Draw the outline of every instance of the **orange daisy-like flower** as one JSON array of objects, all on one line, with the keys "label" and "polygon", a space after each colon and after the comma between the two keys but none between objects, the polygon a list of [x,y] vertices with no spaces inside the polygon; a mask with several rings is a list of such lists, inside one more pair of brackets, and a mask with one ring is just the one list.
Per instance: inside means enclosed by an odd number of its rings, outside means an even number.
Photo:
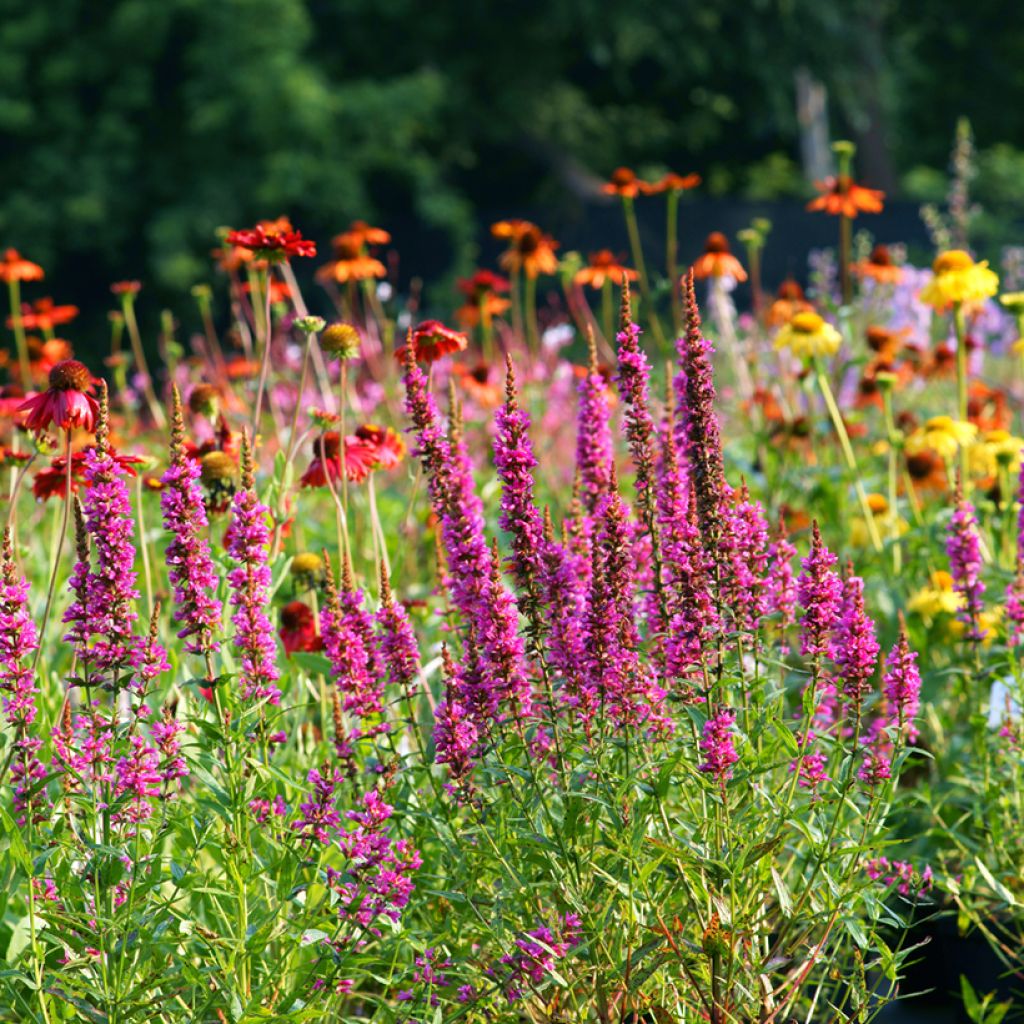
[{"label": "orange daisy-like flower", "polygon": [[343,240],[361,247],[368,246],[388,245],[391,241],[390,233],[381,228],[371,226],[367,222],[360,220],[354,220],[348,230],[332,239],[332,245],[337,245]]},{"label": "orange daisy-like flower", "polygon": [[294,257],[314,257],[316,253],[316,244],[312,240],[304,239],[300,231],[290,230],[290,224],[285,228],[284,223],[275,222],[266,227],[266,222],[260,222],[254,228],[230,231],[224,240],[228,245],[239,246],[250,251],[255,255],[271,262],[282,262]]},{"label": "orange daisy-like flower", "polygon": [[490,321],[506,312],[511,306],[511,300],[492,293],[488,293],[475,302],[467,302],[455,311],[455,315],[460,324],[468,328],[474,328],[480,323],[481,318]]},{"label": "orange daisy-like flower", "polygon": [[407,447],[401,435],[391,427],[383,427],[373,424],[366,424],[359,427],[355,432],[355,437],[375,449],[376,455],[375,469],[391,470],[398,466],[406,455]]},{"label": "orange daisy-like flower", "polygon": [[134,296],[141,290],[142,284],[138,281],[127,280],[113,283],[110,288],[112,293],[119,296],[130,295]]},{"label": "orange daisy-like flower", "polygon": [[884,192],[859,186],[849,175],[840,175],[827,178],[824,182],[816,182],[815,186],[821,194],[807,204],[807,211],[823,211],[831,215],[842,216],[853,219],[860,213],[880,213],[883,208]]},{"label": "orange daisy-like flower", "polygon": [[780,327],[790,322],[799,312],[815,312],[813,304],[807,301],[802,286],[794,278],[787,278],[779,286],[776,293],[776,297],[765,313],[765,320],[768,326],[775,327]]},{"label": "orange daisy-like flower", "polygon": [[698,187],[702,182],[701,176],[695,173],[683,175],[673,172],[667,172],[659,181],[651,183],[641,182],[639,187],[642,194],[649,195],[657,194],[669,191],[680,192]]},{"label": "orange daisy-like flower", "polygon": [[738,281],[745,281],[748,276],[737,258],[731,254],[730,246],[725,235],[719,232],[713,232],[707,237],[703,253],[694,263],[692,268],[694,277],[700,279],[712,277],[730,277]]},{"label": "orange daisy-like flower", "polygon": [[0,279],[6,282],[19,281],[28,281],[43,280],[44,272],[41,266],[23,258],[15,248],[9,248],[3,252],[3,256],[0,260]]},{"label": "orange daisy-like flower", "polygon": [[541,231],[536,225],[524,220],[500,221],[492,226],[492,234],[497,238],[508,238],[509,247],[500,259],[501,267],[512,274],[521,270],[530,278],[535,278],[541,274],[554,274],[557,270],[558,265],[554,250],[558,248],[559,243]]},{"label": "orange daisy-like flower", "polygon": [[[56,306],[51,298],[41,298],[31,305],[23,304],[22,309],[21,322],[24,328],[31,330],[40,330],[47,331],[52,330],[55,326],[67,323],[76,318],[79,313],[78,307],[71,305]],[[13,327],[13,317],[8,317],[7,322],[7,327]]]},{"label": "orange daisy-like flower", "polygon": [[911,331],[910,327],[899,330],[892,330],[876,325],[869,325],[866,331],[866,340],[869,348],[879,354],[880,358],[890,360],[894,358],[903,346]]},{"label": "orange daisy-like flower", "polygon": [[404,362],[408,343],[412,345],[416,362],[432,363],[450,353],[466,350],[469,341],[465,334],[448,327],[438,320],[426,320],[409,331],[407,344],[395,349],[395,358],[400,363]]},{"label": "orange daisy-like flower", "polygon": [[575,273],[574,282],[580,285],[587,285],[599,291],[604,285],[609,280],[616,284],[621,285],[624,280],[635,281],[638,276],[637,272],[624,266],[610,250],[605,249],[591,254],[589,258],[589,265]]},{"label": "orange daisy-like flower", "polygon": [[635,198],[644,188],[644,184],[630,168],[620,167],[613,172],[609,181],[602,186],[602,190],[605,194],[622,196],[628,198]]},{"label": "orange daisy-like flower", "polygon": [[362,234],[354,232],[344,232],[331,239],[334,250],[334,259],[318,269],[316,276],[321,282],[331,280],[342,284],[352,281],[358,281],[385,277],[387,272],[383,262],[367,254]]},{"label": "orange daisy-like flower", "polygon": [[509,283],[507,279],[487,269],[479,269],[471,277],[457,280],[456,287],[467,297],[467,302],[456,311],[456,317],[461,324],[469,328],[477,327],[482,317],[488,322],[508,310],[511,304],[509,299],[501,297],[499,293],[508,291]]},{"label": "orange daisy-like flower", "polygon": [[460,384],[469,396],[475,400],[477,404],[484,408],[495,408],[501,404],[504,397],[502,384],[493,367],[485,362],[480,362],[473,366],[455,365],[452,370],[458,377]]},{"label": "orange daisy-like flower", "polygon": [[45,378],[53,368],[59,363],[73,358],[73,351],[71,346],[65,339],[53,338],[43,341],[33,336],[27,339],[31,371],[34,378]]},{"label": "orange daisy-like flower", "polygon": [[887,246],[880,244],[874,247],[868,259],[853,264],[851,268],[854,273],[862,277],[870,278],[880,283],[895,284],[899,283],[903,277],[903,269],[895,264],[893,262]]},{"label": "orange daisy-like flower", "polygon": [[948,479],[944,460],[939,454],[929,448],[922,448],[921,450],[906,454],[906,467],[916,489],[941,492],[948,488]]}]

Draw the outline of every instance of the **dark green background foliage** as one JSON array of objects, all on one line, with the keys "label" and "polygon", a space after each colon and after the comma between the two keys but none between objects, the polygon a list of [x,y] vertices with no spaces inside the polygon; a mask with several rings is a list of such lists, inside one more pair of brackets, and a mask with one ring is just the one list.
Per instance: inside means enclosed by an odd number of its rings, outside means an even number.
[{"label": "dark green background foliage", "polygon": [[957,115],[970,116],[981,149],[1011,143],[990,154],[990,176],[1002,202],[1020,200],[1022,158],[1011,145],[1024,137],[1024,14],[1001,0],[835,0],[675,0],[522,0],[514,4],[453,0],[6,0],[0,1],[0,239],[48,266],[53,287],[72,281],[72,299],[115,278],[138,277],[170,294],[210,275],[207,254],[215,227],[285,213],[320,242],[358,216],[391,227],[407,265],[430,277],[469,263],[482,224],[492,215],[584,204],[598,180],[619,164],[703,172],[709,192],[760,199],[802,194],[793,71],[803,65],[829,87],[832,131],[859,139],[861,175],[871,184],[924,196],[942,187],[924,168],[944,170]]}]

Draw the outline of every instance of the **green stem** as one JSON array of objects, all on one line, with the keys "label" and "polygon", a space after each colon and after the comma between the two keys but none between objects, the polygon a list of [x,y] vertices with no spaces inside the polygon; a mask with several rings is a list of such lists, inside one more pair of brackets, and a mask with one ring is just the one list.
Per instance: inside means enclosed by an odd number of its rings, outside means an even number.
[{"label": "green stem", "polygon": [[[958,302],[953,305],[953,316],[956,339],[957,390],[958,418],[962,423],[968,422],[968,383],[969,372],[965,322],[962,304]],[[959,460],[962,485],[966,492],[969,488],[968,453],[966,445],[959,445]]]},{"label": "green stem", "polygon": [[840,216],[840,242],[839,247],[840,275],[843,305],[849,305],[852,300],[852,281],[850,271],[850,261],[852,245],[852,221],[847,216]]},{"label": "green stem", "polygon": [[671,310],[674,329],[677,336],[682,330],[682,305],[680,299],[680,278],[678,268],[678,210],[681,192],[675,189],[670,189],[667,195],[666,256],[666,269],[671,287],[672,300]]},{"label": "green stem", "polygon": [[122,299],[122,309],[135,363],[142,380],[144,394],[151,417],[159,429],[166,428],[166,419],[155,394],[134,310],[134,294],[126,291]]},{"label": "green stem", "polygon": [[613,285],[610,278],[606,278],[601,290],[602,318],[602,330],[608,343],[612,344],[614,337],[614,306]]},{"label": "green stem", "polygon": [[627,196],[622,196],[623,207],[626,224],[633,260],[638,273],[642,296],[647,307],[648,315],[653,335],[660,348],[664,349],[665,337],[655,311],[643,254],[633,199]]},{"label": "green stem", "polygon": [[536,290],[537,284],[536,277],[528,274],[525,279],[524,298],[524,311],[526,326],[528,351],[535,355],[539,352],[540,346],[536,304]]},{"label": "green stem", "polygon": [[889,536],[892,543],[894,573],[898,574],[901,570],[902,554],[899,538],[898,493],[899,453],[900,436],[896,426],[893,414],[891,389],[886,387],[882,389],[883,410],[888,437],[888,464],[887,469],[889,516]]},{"label": "green stem", "polygon": [[262,333],[263,349],[253,418],[250,432],[255,445],[256,441],[262,409],[262,405],[269,369],[272,330],[271,325],[270,279],[268,267],[258,271],[256,276],[264,298],[263,306]]},{"label": "green stem", "polygon": [[873,548],[877,551],[882,551],[882,544],[861,477],[859,467],[847,432],[827,377],[819,362],[815,360],[815,369],[817,381],[840,442],[844,457],[848,468],[853,475],[855,488]]},{"label": "green stem", "polygon": [[12,324],[16,342],[21,380],[23,389],[26,394],[31,390],[32,382],[27,348],[27,344],[21,312],[20,283],[17,279],[12,279],[8,282],[10,300]]}]

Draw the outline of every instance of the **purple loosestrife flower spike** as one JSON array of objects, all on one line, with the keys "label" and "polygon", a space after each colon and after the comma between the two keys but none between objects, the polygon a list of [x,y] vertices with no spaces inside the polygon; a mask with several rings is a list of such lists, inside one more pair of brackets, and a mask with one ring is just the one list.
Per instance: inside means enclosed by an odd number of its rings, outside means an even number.
[{"label": "purple loosestrife flower spike", "polygon": [[100,410],[95,447],[85,452],[85,493],[82,505],[85,527],[92,541],[95,569],[77,564],[72,579],[72,588],[77,598],[64,616],[71,629],[65,638],[75,644],[85,678],[120,676],[120,685],[129,685],[144,653],[144,641],[132,633],[138,614],[134,606],[139,593],[136,587],[134,530],[130,496],[122,466],[112,455],[109,443],[107,384],[100,381]]},{"label": "purple loosestrife flower spike", "polygon": [[365,731],[361,724],[352,738],[386,732],[387,726],[379,721],[384,711],[384,674],[368,614],[363,607],[363,593],[354,588],[347,562],[343,571],[343,593],[338,594],[328,556],[324,551],[327,599],[321,614],[321,630],[325,652],[331,664],[331,678],[341,694],[343,710],[361,720],[373,723]]},{"label": "purple loosestrife flower spike", "polygon": [[577,422],[576,467],[580,482],[580,497],[586,511],[592,515],[600,498],[609,492],[614,457],[609,405],[607,393],[608,382],[599,369],[593,334],[591,329],[588,333],[589,361],[587,371],[578,387],[579,404]]},{"label": "purple loosestrife flower spike", "polygon": [[917,652],[910,649],[904,621],[901,613],[899,632],[897,642],[887,657],[882,687],[893,720],[890,724],[901,730],[910,742],[914,742],[919,734],[914,722],[920,706],[921,677],[917,665]]},{"label": "purple loosestrife flower spike", "polygon": [[723,605],[729,608],[737,628],[756,633],[761,619],[768,609],[767,595],[769,551],[768,529],[761,504],[750,500],[749,492],[744,481],[738,494],[725,492],[728,500],[722,510],[722,526],[719,540],[720,588]]},{"label": "purple loosestrife flower spike", "polygon": [[702,336],[701,321],[694,288],[692,268],[686,279],[686,306],[687,330],[677,343],[679,372],[676,379],[677,401],[686,429],[686,455],[696,494],[696,510],[705,549],[715,555],[720,531],[720,519],[726,488],[719,421],[715,409],[716,395],[710,356],[712,350],[709,342]]},{"label": "purple loosestrife flower spike", "polygon": [[480,732],[474,718],[462,701],[461,695],[465,688],[460,669],[456,667],[446,645],[442,645],[442,672],[445,683],[444,697],[438,704],[435,715],[435,730],[434,737],[437,763],[448,765],[453,788],[464,789],[468,786],[479,748]]},{"label": "purple loosestrife flower spike", "polygon": [[966,638],[973,643],[984,639],[985,634],[980,625],[985,587],[980,577],[982,566],[977,522],[972,504],[964,496],[961,482],[958,476],[955,501],[956,507],[950,522],[946,545],[954,589],[961,596],[962,605],[956,616],[967,626]]},{"label": "purple loosestrife flower spike", "polygon": [[644,725],[657,734],[671,731],[671,722],[664,710],[664,691],[658,687],[639,655],[640,640],[636,624],[631,533],[625,504],[618,493],[613,475],[611,492],[601,500],[597,510],[598,531],[594,537],[591,585],[585,617],[585,645],[591,695],[587,706],[580,710],[585,722],[592,714],[599,703],[610,721],[621,726]]},{"label": "purple loosestrife flower spike", "polygon": [[823,543],[817,521],[812,524],[812,540],[810,553],[802,562],[802,571],[797,582],[797,598],[804,611],[800,621],[800,650],[802,655],[813,658],[832,656],[833,648],[833,630],[837,623],[841,607],[843,587],[841,579],[832,569],[837,560]]},{"label": "purple loosestrife flower spike", "polygon": [[847,574],[844,584],[841,617],[836,633],[835,648],[835,660],[842,682],[842,692],[858,710],[864,697],[871,689],[871,678],[876,668],[880,649],[876,636],[874,623],[865,611],[863,579],[853,574],[852,565],[848,565]]},{"label": "purple loosestrife flower spike", "polygon": [[630,296],[628,281],[623,280],[619,330],[616,337],[618,345],[618,387],[625,406],[625,430],[636,472],[636,499],[641,511],[644,524],[650,534],[656,567],[658,560],[658,534],[655,497],[655,458],[654,441],[656,430],[649,406],[650,401],[649,390],[650,369],[647,358],[639,344],[641,329],[631,319]]},{"label": "purple loosestrife flower spike", "polygon": [[381,605],[376,616],[380,652],[389,682],[409,699],[417,693],[420,668],[419,647],[407,613],[402,604],[394,600],[385,566],[380,565]]},{"label": "purple loosestrife flower spike", "polygon": [[569,707],[577,707],[584,687],[584,667],[586,659],[584,648],[582,619],[585,593],[585,578],[583,559],[564,545],[559,545],[554,539],[554,530],[549,509],[545,508],[544,518],[545,540],[543,552],[542,585],[549,627],[547,660],[558,675],[562,685],[562,699]]},{"label": "purple loosestrife flower spike", "polygon": [[530,654],[545,672],[550,664],[573,693],[578,694],[581,659],[579,614],[580,605],[577,569],[578,559],[555,542],[549,519],[542,516],[535,503],[532,471],[538,465],[529,437],[529,416],[518,404],[513,367],[509,357],[507,368],[506,403],[496,413],[495,461],[503,487],[500,524],[512,537],[512,567],[519,594],[519,605],[529,622]]},{"label": "purple loosestrife flower spike", "polygon": [[507,594],[502,600],[494,600],[490,553],[484,534],[483,506],[474,489],[472,467],[462,434],[458,403],[453,403],[448,438],[442,431],[435,402],[427,389],[426,377],[407,350],[405,369],[406,408],[418,437],[415,452],[424,464],[433,508],[440,521],[442,539],[448,559],[448,583],[453,602],[479,646],[479,658],[472,673],[463,672],[462,702],[483,729],[507,711],[523,715],[530,710],[529,685],[523,667],[523,646],[518,634],[518,616],[514,598]]},{"label": "purple loosestrife flower spike", "polygon": [[735,713],[730,709],[722,708],[711,716],[704,724],[700,747],[707,759],[698,767],[700,771],[712,775],[723,783],[732,777],[732,766],[738,762],[739,755],[735,748],[735,735],[733,727],[735,722]]},{"label": "purple loosestrife flower spike", "polygon": [[27,609],[29,585],[20,575],[14,560],[10,530],[5,528],[0,565],[0,688],[4,717],[14,731],[13,748],[11,755],[11,774],[14,792],[14,808],[20,825],[41,820],[37,809],[46,804],[45,796],[33,796],[32,789],[47,773],[38,755],[43,742],[29,733],[37,714],[36,701],[38,690],[34,672],[30,666],[29,656],[38,648],[37,631]]},{"label": "purple loosestrife flower spike", "polygon": [[[539,603],[538,582],[542,573],[542,555],[544,544],[544,526],[541,514],[534,502],[534,486],[532,472],[538,464],[529,437],[530,417],[518,404],[513,366],[510,355],[507,359],[506,401],[495,413],[494,457],[498,476],[503,485],[499,523],[511,535],[513,575],[520,593],[526,596],[528,605],[535,606]],[[529,615],[532,609],[523,608]]]},{"label": "purple loosestrife flower spike", "polygon": [[779,627],[783,631],[795,622],[795,611],[797,598],[795,579],[792,562],[797,552],[795,546],[789,541],[784,516],[780,512],[776,539],[769,550],[770,567],[768,575],[767,590],[768,610],[779,616]]},{"label": "purple loosestrife flower spike", "polygon": [[689,696],[688,678],[700,660],[704,639],[719,628],[718,614],[707,587],[706,559],[695,518],[695,508],[689,492],[689,482],[679,466],[676,438],[671,422],[662,439],[662,467],[657,494],[657,508],[663,545],[662,556],[665,578],[668,621],[665,631],[665,673],[668,680],[683,687],[682,696]]},{"label": "purple loosestrife flower spike", "polygon": [[199,480],[201,471],[198,461],[187,457],[184,448],[184,428],[180,395],[176,384],[173,388],[173,403],[170,465],[162,477],[164,488],[161,495],[164,529],[173,536],[165,551],[169,580],[174,589],[175,604],[174,619],[182,627],[176,636],[186,640],[185,650],[195,655],[206,657],[218,651],[219,645],[216,635],[222,616],[222,604],[216,596],[218,582],[205,535],[209,522]]},{"label": "purple loosestrife flower spike", "polygon": [[232,620],[235,630],[233,642],[240,659],[239,687],[243,700],[266,700],[273,705],[279,703],[281,694],[276,684],[280,676],[276,663],[277,652],[274,629],[265,611],[270,603],[271,572],[267,564],[267,550],[270,539],[268,521],[269,511],[256,495],[251,451],[247,434],[242,435],[242,485],[232,499],[232,518],[226,536],[227,552],[238,566],[230,572],[228,579],[231,592]]},{"label": "purple loosestrife flower spike", "polygon": [[319,770],[314,768],[309,771],[307,780],[310,784],[309,796],[300,805],[300,817],[290,825],[309,844],[326,845],[336,838],[342,828],[342,820],[337,808],[336,790],[344,781],[344,776],[340,770],[325,763]]},{"label": "purple loosestrife flower spike", "polygon": [[1006,615],[1012,626],[1010,633],[1010,643],[1018,645],[1024,636],[1024,555],[1018,554],[1016,571],[1013,579],[1006,589]]}]

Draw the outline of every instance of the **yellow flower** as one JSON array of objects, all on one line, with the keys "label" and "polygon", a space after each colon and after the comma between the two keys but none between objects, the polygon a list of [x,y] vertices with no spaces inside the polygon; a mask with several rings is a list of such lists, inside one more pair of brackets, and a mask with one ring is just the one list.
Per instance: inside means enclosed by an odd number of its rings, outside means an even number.
[{"label": "yellow flower", "polygon": [[1024,439],[1017,437],[1002,429],[997,429],[984,432],[971,448],[969,453],[971,474],[981,477],[996,476],[1000,468],[1006,468],[1013,472],[1019,471],[1021,464],[1021,451],[1024,446]]},{"label": "yellow flower", "polygon": [[998,290],[998,277],[988,266],[987,261],[976,263],[968,253],[962,250],[950,250],[939,255],[933,263],[933,277],[920,293],[920,301],[940,311],[954,304],[975,304],[996,294]]},{"label": "yellow flower", "polygon": [[908,611],[930,619],[942,614],[953,615],[959,610],[963,602],[963,596],[954,590],[952,576],[947,572],[939,570],[931,573],[929,584],[919,590],[910,597],[907,606]]},{"label": "yellow flower", "polygon": [[[978,617],[978,628],[981,634],[983,644],[988,645],[994,640],[1001,629],[1005,610],[1001,605],[991,609],[982,611]],[[950,634],[955,638],[960,638],[966,630],[966,624],[958,619],[947,623]]]},{"label": "yellow flower", "polygon": [[797,357],[802,359],[834,355],[840,346],[841,336],[834,326],[828,323],[818,314],[810,311],[798,312],[777,334],[774,344],[776,351],[789,347]]},{"label": "yellow flower", "polygon": [[[867,496],[867,502],[880,535],[884,537],[902,536],[909,530],[909,524],[891,509],[887,500],[882,494],[872,493]],[[870,536],[864,518],[856,517],[851,520],[850,529],[850,541],[854,547],[866,547],[870,542]]]},{"label": "yellow flower", "polygon": [[999,297],[999,301],[1011,314],[1018,315],[1024,314],[1024,291],[1017,291],[1019,292],[1005,293]]},{"label": "yellow flower", "polygon": [[916,455],[925,450],[932,450],[946,460],[953,459],[960,447],[969,445],[976,439],[977,427],[969,422],[954,420],[948,416],[938,416],[930,419],[911,434],[906,443],[906,450],[909,455]]}]

